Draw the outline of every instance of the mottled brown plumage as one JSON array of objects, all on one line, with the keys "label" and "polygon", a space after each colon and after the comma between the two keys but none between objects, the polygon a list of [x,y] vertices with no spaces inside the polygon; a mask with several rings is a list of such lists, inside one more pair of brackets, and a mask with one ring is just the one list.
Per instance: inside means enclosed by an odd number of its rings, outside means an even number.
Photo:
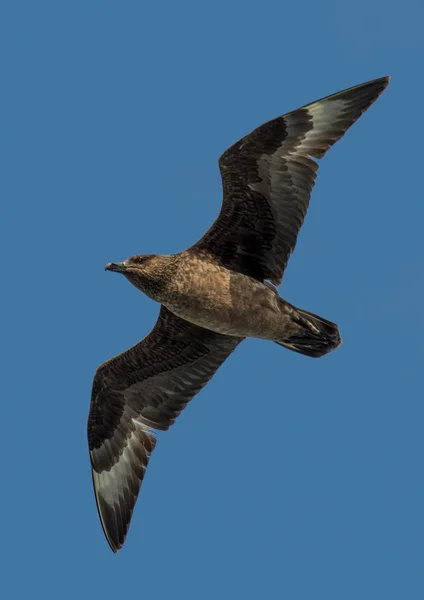
[{"label": "mottled brown plumage", "polygon": [[270,340],[308,356],[319,357],[336,348],[341,341],[337,325],[318,316],[293,306],[280,297],[274,286],[280,283],[306,213],[318,166],[312,157],[321,159],[326,152],[376,99],[388,84],[388,78],[382,78],[340,92],[266,123],[229,148],[219,159],[224,195],[220,215],[206,234],[190,249],[175,255],[144,255],[132,257],[121,263],[109,263],[105,269],[120,272],[139,289],[162,305],[157,323],[151,333],[134,347],[100,366],[94,378],[88,426],[88,436],[94,488],[100,518],[108,542],[115,552],[123,545],[145,470],[155,445],[154,429],[166,431],[190,400],[209,380],[224,361],[245,337],[255,337]]}]

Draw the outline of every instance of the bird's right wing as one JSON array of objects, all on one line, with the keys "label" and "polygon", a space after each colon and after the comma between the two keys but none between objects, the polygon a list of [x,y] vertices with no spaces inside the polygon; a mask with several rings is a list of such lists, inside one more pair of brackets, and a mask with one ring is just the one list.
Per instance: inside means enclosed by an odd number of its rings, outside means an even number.
[{"label": "bird's right wing", "polygon": [[203,250],[216,257],[226,268],[246,274],[261,281],[269,279],[276,285],[280,283],[290,255],[295,246],[298,234],[306,214],[318,167],[317,163],[313,158],[321,159],[327,151],[369,107],[388,85],[389,78],[385,77],[359,85],[324,98],[265,123],[226,150],[218,160],[223,184],[223,202],[220,214],[213,225],[194,246],[194,250]]},{"label": "bird's right wing", "polygon": [[100,366],[94,376],[90,411],[88,421],[88,438],[94,488],[99,515],[105,535],[113,551],[117,552],[123,545],[148,461],[156,442],[152,429],[166,430],[196,393],[208,382],[222,363],[240,343],[241,339],[218,334],[189,323],[177,317],[162,306],[158,320],[153,330],[140,343]]}]

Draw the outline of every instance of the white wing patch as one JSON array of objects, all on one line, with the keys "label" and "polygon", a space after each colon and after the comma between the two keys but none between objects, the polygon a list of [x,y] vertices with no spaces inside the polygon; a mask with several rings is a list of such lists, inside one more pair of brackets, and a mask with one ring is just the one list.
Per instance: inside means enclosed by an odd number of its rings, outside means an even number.
[{"label": "white wing patch", "polygon": [[[93,467],[92,473],[98,511],[105,534],[112,548],[116,552],[120,546],[116,546],[116,541],[108,534],[111,527],[110,519],[113,514],[117,531],[121,530],[120,523],[122,523],[122,511],[127,510],[131,515],[151,453],[155,444],[155,439],[151,428],[133,418],[131,420],[134,425],[134,429],[129,437],[122,453],[110,469],[99,472]],[[108,523],[105,522],[105,509],[104,504],[108,505],[107,516]],[[129,519],[124,519],[127,526],[129,525]],[[106,440],[106,444],[110,441]]]},{"label": "white wing patch", "polygon": [[[325,100],[306,106],[305,108],[312,119],[312,128],[305,135],[298,145],[294,149],[294,154],[310,154],[318,146],[323,152],[327,151],[330,144],[325,142],[334,141],[340,137],[346,129],[346,126],[342,128],[343,114],[348,104],[342,100]],[[290,137],[290,118],[288,118],[288,131]],[[329,136],[329,129],[333,130],[333,135]],[[340,129],[336,128],[340,122]]]},{"label": "white wing patch", "polygon": [[123,489],[127,487],[129,478],[133,478],[135,474],[132,465],[135,458],[140,452],[135,450],[140,444],[138,437],[137,427],[149,433],[151,429],[132,419],[133,423],[135,424],[136,428],[132,433],[123,452],[120,456],[118,461],[113,465],[109,471],[104,471],[97,473],[93,468],[93,476],[96,492],[102,495],[103,498],[112,508],[124,494]]}]

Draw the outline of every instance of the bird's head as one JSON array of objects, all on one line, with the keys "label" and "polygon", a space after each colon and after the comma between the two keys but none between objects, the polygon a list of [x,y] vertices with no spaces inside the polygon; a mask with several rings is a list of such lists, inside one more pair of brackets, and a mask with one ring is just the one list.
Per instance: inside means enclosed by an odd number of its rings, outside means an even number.
[{"label": "bird's head", "polygon": [[163,288],[164,277],[166,277],[170,257],[162,255],[146,254],[148,255],[136,255],[129,258],[122,262],[113,262],[109,263],[105,266],[105,270],[111,271],[123,274],[133,285],[154,299],[160,301],[156,294]]}]

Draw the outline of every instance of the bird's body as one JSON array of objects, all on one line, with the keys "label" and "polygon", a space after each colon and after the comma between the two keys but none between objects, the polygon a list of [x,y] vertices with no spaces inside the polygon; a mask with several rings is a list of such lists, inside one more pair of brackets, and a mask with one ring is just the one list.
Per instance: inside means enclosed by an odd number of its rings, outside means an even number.
[{"label": "bird's body", "polygon": [[270,340],[276,338],[284,326],[284,313],[278,292],[272,286],[256,280],[246,275],[231,271],[206,258],[199,259],[181,256],[183,265],[187,264],[188,269],[181,269],[188,273],[192,265],[198,265],[199,275],[187,276],[185,282],[187,286],[182,288],[170,299],[162,303],[174,314],[194,324],[221,334],[242,337],[256,337]]},{"label": "bird's body", "polygon": [[[199,253],[187,251],[180,254],[168,256],[158,255],[150,258],[153,273],[156,266],[165,283],[159,290],[152,286],[148,278],[136,285],[150,297],[168,308],[173,314],[194,324],[222,334],[243,337],[261,337],[272,340],[279,328],[282,319],[281,306],[277,290],[269,284],[258,281],[248,276],[229,270],[218,263],[216,259],[203,252]],[[152,281],[156,281],[153,274]]]},{"label": "bird's body", "polygon": [[[298,321],[297,309],[280,297],[276,288],[268,282],[261,282],[249,276],[230,270],[223,266],[211,255],[203,251],[197,252],[189,250],[175,255],[149,255],[143,258],[143,277],[133,278],[130,270],[124,273],[137,287],[152,299],[160,303],[176,316],[198,326],[220,334],[242,338],[253,337],[283,343],[297,334],[303,335],[303,327]],[[108,266],[108,270],[114,270],[113,264]]]},{"label": "bird's body", "polygon": [[251,337],[273,341],[292,350],[311,357],[320,357],[335,349],[341,341],[337,324],[292,305],[280,296],[275,286],[280,284],[307,210],[318,167],[314,159],[321,159],[327,151],[377,98],[388,84],[388,78],[381,78],[329,96],[264,124],[229,148],[219,159],[224,195],[222,209],[216,221],[201,239],[186,251],[172,255],[138,255],[119,263],[109,263],[105,269],[122,273],[132,284],[162,306],[155,327],[139,344],[100,366],[94,378],[88,426],[88,437],[94,487],[99,514],[106,537],[113,551],[117,552],[124,542],[146,467],[156,442],[153,429],[167,430],[186,405],[202,388],[243,339]]}]

